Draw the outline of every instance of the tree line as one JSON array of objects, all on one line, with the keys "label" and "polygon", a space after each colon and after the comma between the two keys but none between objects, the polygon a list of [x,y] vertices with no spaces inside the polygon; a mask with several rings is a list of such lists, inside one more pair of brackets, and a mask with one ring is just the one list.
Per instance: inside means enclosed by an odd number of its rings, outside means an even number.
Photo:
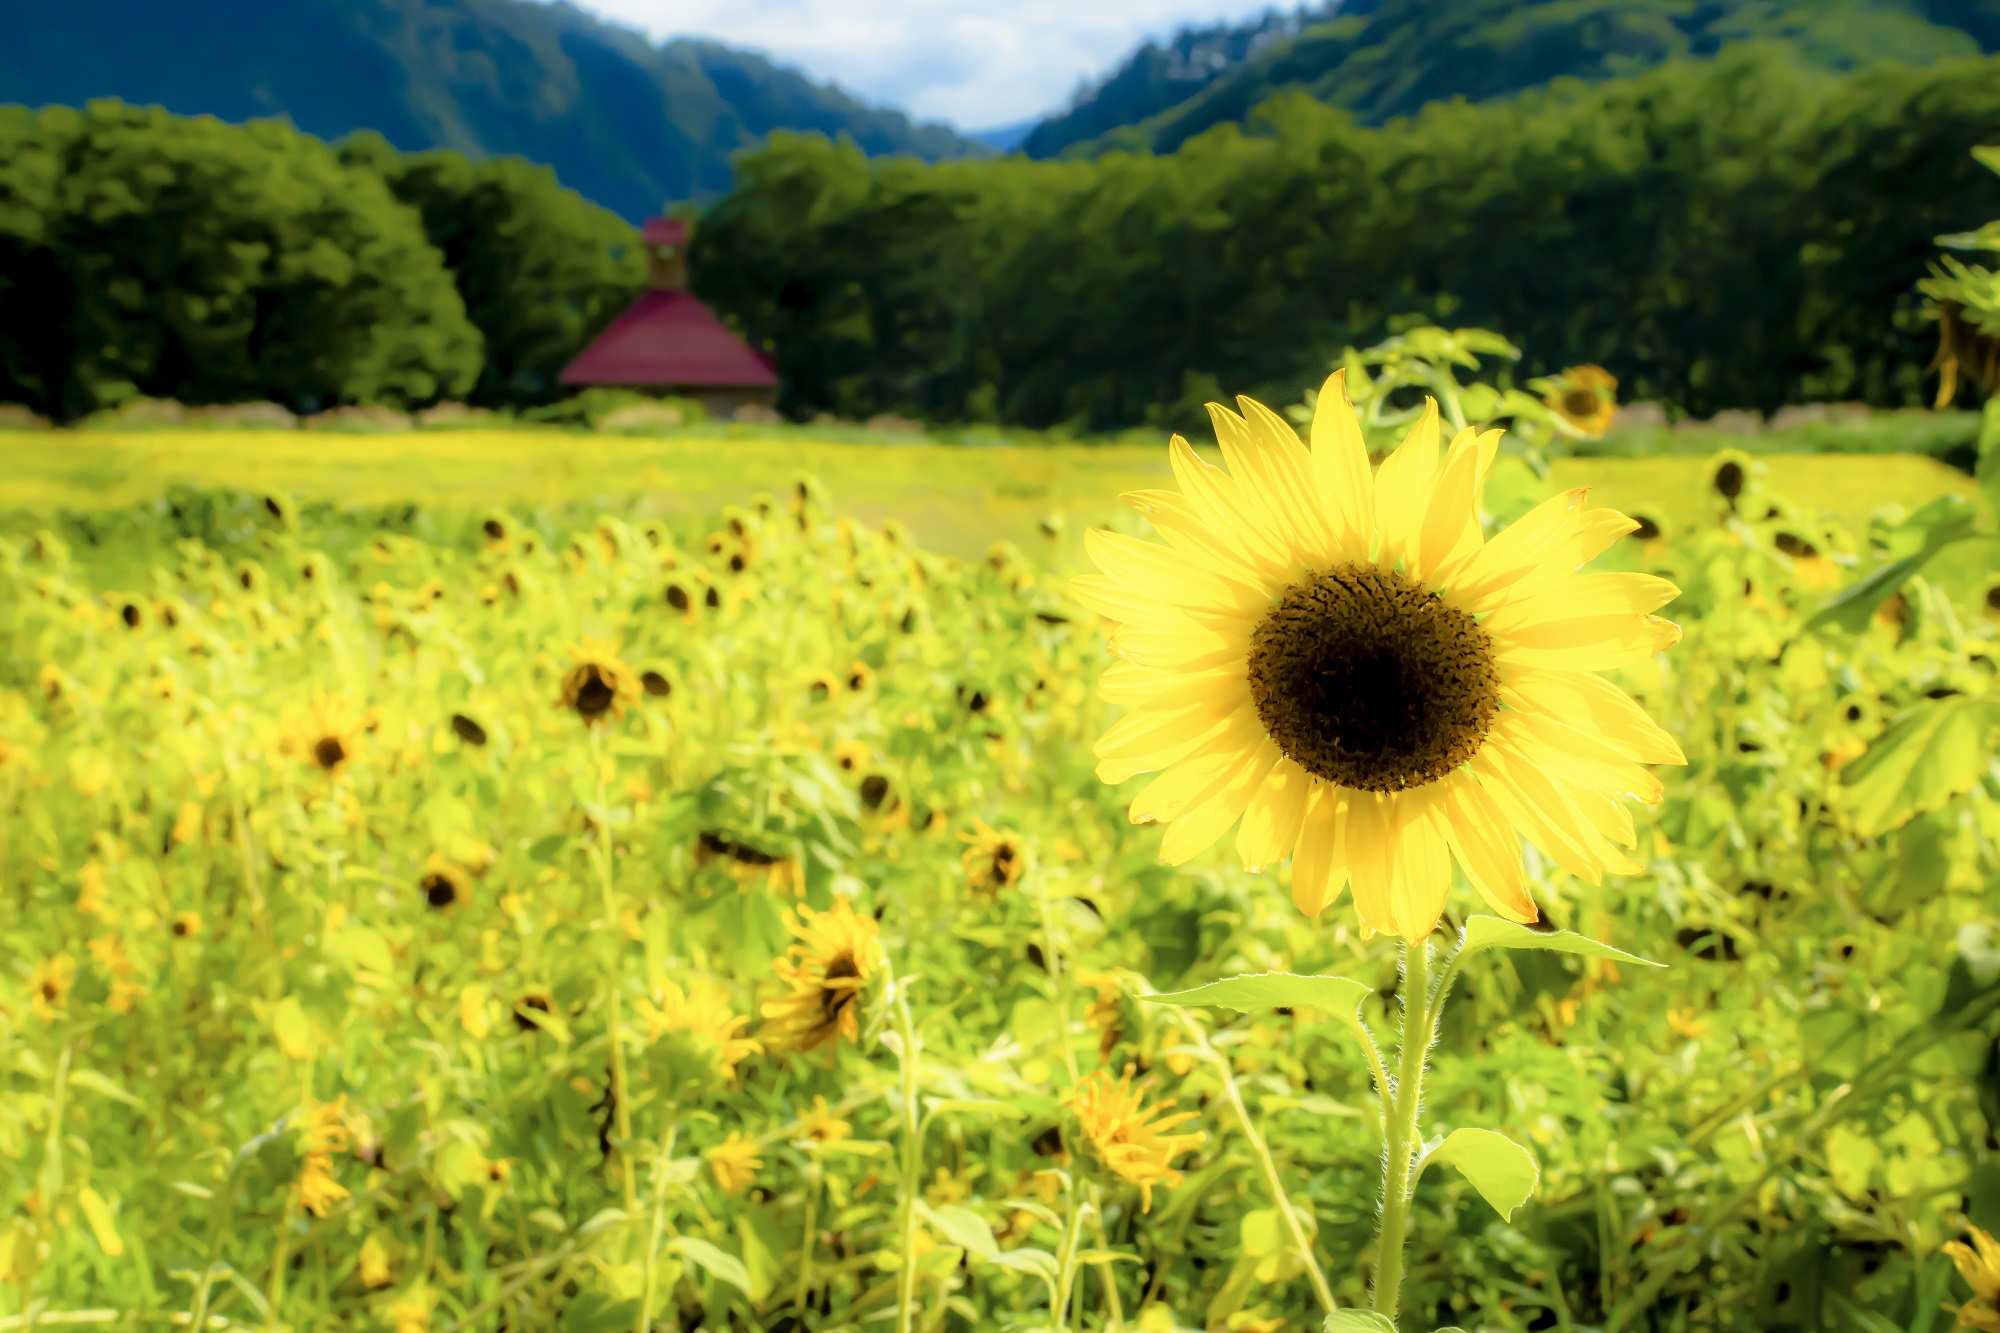
[{"label": "tree line", "polygon": [[197,404],[271,400],[307,411],[341,402],[416,406],[448,398],[509,407],[555,398],[560,368],[631,300],[643,282],[645,259],[635,228],[558,184],[551,170],[511,158],[476,163],[447,151],[399,154],[377,135],[356,135],[335,147],[275,121],[237,126],[109,101],[79,109],[0,107],[0,398],[60,418],[76,418],[144,394]]},{"label": "tree line", "polygon": [[1440,104],[1376,129],[1297,93],[1267,101],[1246,128],[1218,126],[1169,155],[1115,153],[1090,161],[868,159],[849,145],[784,134],[737,162],[737,187],[704,217],[691,252],[695,289],[777,357],[789,411],[1099,429],[1195,421],[1202,401],[1241,391],[1292,402],[1339,351],[1419,323],[1496,328],[1527,349],[1522,376],[1593,362],[1619,376],[1624,393],[1697,415],[1826,399],[1917,405],[1937,340],[1915,293],[1942,232],[1965,230],[2000,210],[2000,184],[1968,151],[2000,140],[2000,57],[1816,74],[1769,50],[1749,46],[1601,85],[1567,81],[1499,104]]}]

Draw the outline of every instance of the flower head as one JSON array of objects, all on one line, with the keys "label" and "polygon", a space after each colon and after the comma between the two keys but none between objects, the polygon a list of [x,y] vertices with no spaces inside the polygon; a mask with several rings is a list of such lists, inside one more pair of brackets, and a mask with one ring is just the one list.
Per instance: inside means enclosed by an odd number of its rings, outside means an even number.
[{"label": "flower head", "polygon": [[641,1000],[640,1008],[647,1025],[648,1041],[655,1041],[668,1034],[682,1033],[705,1058],[712,1059],[723,1077],[734,1080],[736,1065],[743,1059],[762,1050],[760,1041],[739,1035],[749,1020],[732,1011],[722,988],[704,979],[695,979],[685,990],[673,981],[666,981],[657,993],[658,1001]]},{"label": "flower head", "polygon": [[982,820],[975,819],[975,833],[959,835],[969,845],[961,859],[969,887],[973,893],[989,899],[1011,886],[1020,878],[1025,868],[1024,848],[1015,834],[997,832]]},{"label": "flower head", "polygon": [[756,1139],[739,1131],[732,1131],[722,1143],[708,1150],[705,1156],[717,1185],[728,1195],[740,1195],[754,1180],[763,1163]]},{"label": "flower head", "polygon": [[65,952],[43,960],[36,965],[30,979],[29,988],[32,1007],[37,1016],[45,1022],[53,1021],[58,1010],[65,1006],[75,978],[76,964],[72,956]]},{"label": "flower head", "polygon": [[360,750],[365,721],[351,701],[339,694],[319,693],[291,721],[280,742],[280,750],[298,757],[310,768],[328,777],[338,776],[354,762]]},{"label": "flower head", "polygon": [[332,1155],[349,1149],[353,1140],[345,1122],[346,1108],[344,1096],[332,1103],[319,1103],[309,1099],[290,1119],[290,1125],[299,1135],[299,1145],[304,1161],[295,1189],[301,1207],[316,1217],[324,1217],[329,1206],[349,1196],[349,1192],[332,1175]]},{"label": "flower head", "polygon": [[563,679],[558,706],[573,710],[586,724],[594,725],[607,718],[621,717],[628,706],[639,698],[643,688],[633,669],[620,658],[614,645],[586,637],[571,646],[572,666]]},{"label": "flower head", "polygon": [[829,912],[820,912],[801,904],[789,926],[798,941],[776,965],[777,975],[791,987],[789,993],[762,1006],[767,1042],[799,1052],[810,1052],[842,1038],[857,1040],[859,1000],[879,960],[878,927],[874,920],[855,913],[849,900],[840,897]]},{"label": "flower head", "polygon": [[1961,1276],[1972,1289],[1974,1298],[1964,1306],[1956,1307],[1958,1327],[2000,1331],[2000,1242],[1983,1229],[1975,1227],[1970,1230],[1971,1245],[1961,1241],[1948,1242],[1941,1248],[1951,1257]]},{"label": "flower head", "polygon": [[1138,1185],[1142,1194],[1142,1212],[1149,1211],[1152,1187],[1157,1183],[1170,1187],[1179,1183],[1181,1175],[1168,1164],[1174,1156],[1199,1146],[1206,1139],[1205,1133],[1173,1134],[1166,1132],[1199,1116],[1194,1112],[1162,1114],[1175,1103],[1171,1098],[1150,1109],[1143,1104],[1142,1090],[1132,1087],[1133,1071],[1129,1066],[1117,1083],[1101,1068],[1082,1080],[1066,1103],[1074,1109],[1079,1125],[1105,1166],[1121,1177]]},{"label": "flower head", "polygon": [[1435,403],[1374,474],[1340,372],[1320,392],[1309,451],[1283,419],[1245,398],[1242,415],[1212,406],[1228,473],[1205,463],[1177,436],[1170,457],[1182,490],[1127,495],[1168,539],[1167,546],[1093,529],[1086,547],[1104,574],[1075,580],[1076,597],[1118,623],[1100,693],[1132,710],[1096,743],[1099,778],[1114,783],[1162,769],[1130,805],[1133,822],[1167,822],[1161,856],[1180,865],[1237,825],[1236,851],[1249,869],[1291,859],[1294,901],[1316,917],[1350,885],[1363,927],[1423,940],[1442,915],[1455,861],[1492,908],[1515,922],[1537,918],[1520,857],[1521,837],[1586,881],[1639,869],[1621,850],[1636,838],[1621,795],[1657,802],[1663,789],[1647,765],[1684,762],[1680,748],[1628,695],[1593,673],[1645,661],[1678,640],[1679,628],[1650,614],[1678,591],[1652,575],[1574,572],[1635,525],[1621,513],[1586,507],[1581,488],[1552,498],[1489,541],[1481,530],[1478,501],[1500,434],[1462,431],[1443,453]]},{"label": "flower head", "polygon": [[815,1146],[820,1146],[845,1140],[851,1137],[853,1132],[851,1124],[830,1110],[824,1096],[815,1096],[812,1107],[800,1115],[797,1141]]},{"label": "flower head", "polygon": [[1616,388],[1618,380],[1602,368],[1593,364],[1568,369],[1552,379],[1544,402],[1575,430],[1591,438],[1601,437],[1609,428],[1617,414]]},{"label": "flower head", "polygon": [[464,906],[469,903],[471,894],[471,877],[465,869],[448,861],[436,854],[431,854],[418,886],[428,906],[440,910]]}]

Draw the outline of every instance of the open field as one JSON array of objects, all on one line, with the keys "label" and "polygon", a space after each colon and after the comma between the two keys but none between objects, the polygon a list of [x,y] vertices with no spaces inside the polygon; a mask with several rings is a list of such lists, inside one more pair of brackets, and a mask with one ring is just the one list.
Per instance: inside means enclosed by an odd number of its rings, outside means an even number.
[{"label": "open field", "polygon": [[[982,447],[826,442],[808,430],[779,435],[730,431],[663,439],[535,431],[433,431],[369,436],[286,432],[0,433],[0,510],[102,509],[156,499],[172,487],[223,487],[364,505],[412,501],[450,510],[584,503],[635,505],[637,512],[693,517],[762,492],[778,493],[803,476],[818,477],[844,511],[872,524],[896,517],[930,549],[964,556],[1002,539],[1046,552],[1062,567],[1076,563],[1082,527],[1112,519],[1117,493],[1171,482],[1163,446],[1119,445]],[[1810,514],[1827,511],[1857,525],[1880,506],[1914,508],[1941,494],[1976,495],[1973,479],[1929,458],[1888,454],[1769,455],[1756,460],[1767,486]],[[1506,517],[1556,489],[1589,484],[1601,502],[1684,524],[1706,516],[1707,457],[1558,459],[1546,483],[1502,463],[1489,499]],[[1050,552],[1040,524],[1050,515],[1062,515],[1067,535]]]}]

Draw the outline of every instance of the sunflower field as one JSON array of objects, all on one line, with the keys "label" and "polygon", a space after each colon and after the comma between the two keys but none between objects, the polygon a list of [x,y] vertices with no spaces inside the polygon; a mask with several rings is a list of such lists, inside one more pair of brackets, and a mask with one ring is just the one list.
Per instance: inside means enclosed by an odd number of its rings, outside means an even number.
[{"label": "sunflower field", "polygon": [[[900,525],[842,518],[812,480],[684,522],[611,505],[346,507],[222,489],[0,527],[0,1327],[446,1330],[1379,1330],[1936,1330],[1999,1325],[2000,1159],[2000,631],[1986,507],[1952,497],[1851,522],[1789,502],[1754,458],[1712,460],[1694,521],[1616,520],[1592,569],[1673,584],[1666,632],[1607,673],[1687,762],[1652,753],[1615,862],[1525,844],[1513,896],[1461,874],[1436,912],[1382,908],[1280,855],[1261,868],[1162,828],[1132,804],[1154,779],[1093,752],[1138,686],[1101,689],[1109,627],[1046,562],[1005,543],[972,560],[929,554]],[[1396,953],[1461,942],[1424,1089],[1425,1160],[1471,1132],[1505,1137],[1529,1165],[1510,1187],[1473,1161],[1423,1175],[1395,1232],[1402,1305],[1365,1311],[1382,1266],[1383,1056],[1410,997]],[[1156,1001],[1238,976],[1213,1004]]]}]

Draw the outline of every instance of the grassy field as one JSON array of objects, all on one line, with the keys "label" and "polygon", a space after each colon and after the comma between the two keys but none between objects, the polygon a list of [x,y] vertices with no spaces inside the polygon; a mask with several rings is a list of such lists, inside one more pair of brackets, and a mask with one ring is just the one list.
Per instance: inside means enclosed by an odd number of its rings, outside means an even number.
[{"label": "grassy field", "polygon": [[[117,508],[162,496],[169,487],[224,487],[365,505],[419,500],[436,509],[630,503],[644,514],[695,516],[814,475],[846,512],[870,523],[899,518],[927,548],[963,557],[1002,539],[1045,551],[1059,567],[1076,563],[1083,527],[1111,519],[1119,491],[1171,484],[1164,447],[1125,445],[982,447],[832,442],[806,430],[645,438],[525,431],[430,432],[368,436],[297,432],[0,433],[0,511]],[[1971,478],[1928,457],[1888,454],[1775,455],[1756,459],[1766,487],[1809,514],[1826,511],[1855,524],[1882,506],[1915,507],[1941,494],[1976,495]],[[1506,517],[1554,489],[1589,484],[1601,502],[1683,524],[1706,514],[1707,457],[1559,459],[1545,481],[1502,461],[1488,501]],[[1064,536],[1052,544],[1041,529],[1050,516],[1061,517]]]}]

